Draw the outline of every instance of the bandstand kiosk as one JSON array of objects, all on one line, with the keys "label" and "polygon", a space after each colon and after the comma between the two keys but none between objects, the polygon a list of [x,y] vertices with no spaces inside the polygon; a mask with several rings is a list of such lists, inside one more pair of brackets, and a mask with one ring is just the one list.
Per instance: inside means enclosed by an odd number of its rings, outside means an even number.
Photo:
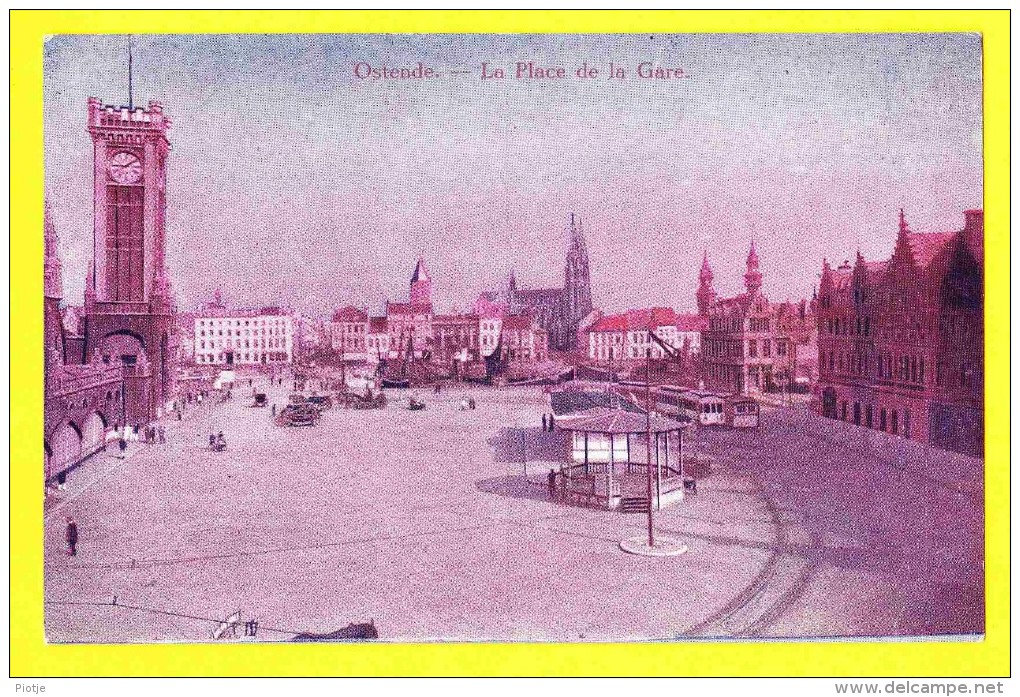
[{"label": "bandstand kiosk", "polygon": [[[682,416],[677,419],[639,413],[618,408],[597,407],[559,418],[556,428],[570,433],[570,452],[557,477],[556,495],[565,501],[625,512],[641,512],[659,509],[684,499],[683,434],[691,420]],[[652,479],[651,496],[649,500],[649,467]]]}]

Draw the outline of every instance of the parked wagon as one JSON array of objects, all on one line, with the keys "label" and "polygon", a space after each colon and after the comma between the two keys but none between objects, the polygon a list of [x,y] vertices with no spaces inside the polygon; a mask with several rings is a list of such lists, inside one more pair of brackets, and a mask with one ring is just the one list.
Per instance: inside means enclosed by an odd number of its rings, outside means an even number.
[{"label": "parked wagon", "polygon": [[370,390],[366,390],[364,393],[360,393],[352,391],[341,393],[337,396],[343,402],[346,407],[360,410],[367,409],[379,409],[385,407],[387,403],[387,398],[383,392],[378,392],[374,393]]},{"label": "parked wagon", "polygon": [[318,409],[315,405],[304,403],[299,404],[290,404],[284,407],[275,419],[275,424],[283,426],[315,426],[319,420],[320,414]]},{"label": "parked wagon", "polygon": [[333,406],[333,401],[331,397],[327,395],[313,395],[305,399],[305,403],[316,405],[321,410],[331,409]]}]

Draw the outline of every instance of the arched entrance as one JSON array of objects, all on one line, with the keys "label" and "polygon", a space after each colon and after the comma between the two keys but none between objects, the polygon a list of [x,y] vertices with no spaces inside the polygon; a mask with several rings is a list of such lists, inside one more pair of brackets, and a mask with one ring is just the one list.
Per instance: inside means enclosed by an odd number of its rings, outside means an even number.
[{"label": "arched entrance", "polygon": [[73,422],[67,422],[58,428],[53,434],[50,439],[52,454],[50,458],[50,475],[52,476],[74,465],[81,459],[82,451],[82,439],[81,432]]},{"label": "arched entrance", "polygon": [[128,375],[134,374],[147,364],[146,350],[142,338],[133,332],[121,331],[106,335],[100,342],[98,352],[104,363],[115,364],[119,362],[124,365]]},{"label": "arched entrance", "polygon": [[105,418],[98,412],[92,412],[86,420],[82,429],[82,457],[88,456],[97,452],[105,447],[105,437],[107,422]]}]

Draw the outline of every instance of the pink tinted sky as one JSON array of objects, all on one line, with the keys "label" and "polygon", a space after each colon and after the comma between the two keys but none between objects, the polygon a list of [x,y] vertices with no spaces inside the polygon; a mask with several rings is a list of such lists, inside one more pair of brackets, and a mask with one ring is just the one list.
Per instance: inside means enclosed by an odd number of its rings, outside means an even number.
[{"label": "pink tinted sky", "polygon": [[[691,308],[702,252],[707,248],[721,293],[739,292],[749,239],[756,237],[769,296],[779,299],[809,296],[824,257],[842,261],[860,248],[868,259],[889,255],[901,205],[916,231],[960,228],[964,209],[982,206],[980,37],[973,35],[344,36],[328,35],[236,36],[135,36],[135,103],[160,99],[173,120],[168,212],[168,266],[183,307],[193,306],[219,287],[233,304],[284,303],[319,316],[346,302],[377,309],[385,298],[402,298],[417,253],[427,256],[440,309],[465,308],[480,290],[494,286],[514,267],[522,286],[561,284],[568,213],[581,214],[589,240],[595,303],[609,310],[651,305]],[[79,303],[91,250],[91,144],[85,129],[85,102],[90,94],[115,104],[126,103],[126,37],[58,36],[45,44],[45,131],[47,192],[61,239],[67,301]],[[623,64],[631,75],[627,80],[480,81],[481,62],[511,68],[520,59],[565,66]],[[352,65],[363,60],[378,66],[429,65],[445,75],[426,81],[356,80]],[[688,80],[637,80],[633,68],[645,60],[686,69]]]}]

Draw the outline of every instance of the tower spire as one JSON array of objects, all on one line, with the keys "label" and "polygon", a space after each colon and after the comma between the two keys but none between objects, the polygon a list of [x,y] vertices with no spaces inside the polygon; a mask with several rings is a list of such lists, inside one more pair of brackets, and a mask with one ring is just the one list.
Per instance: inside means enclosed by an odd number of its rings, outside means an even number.
[{"label": "tower spire", "polygon": [[707,247],[703,254],[703,260],[699,275],[699,287],[695,294],[699,315],[703,316],[707,315],[717,296],[712,285],[713,281],[713,273],[707,257]]},{"label": "tower spire", "polygon": [[753,294],[760,290],[762,283],[762,275],[759,269],[759,258],[757,253],[753,235],[752,235],[750,248],[746,263],[746,273],[744,274],[745,286],[748,292]]}]

